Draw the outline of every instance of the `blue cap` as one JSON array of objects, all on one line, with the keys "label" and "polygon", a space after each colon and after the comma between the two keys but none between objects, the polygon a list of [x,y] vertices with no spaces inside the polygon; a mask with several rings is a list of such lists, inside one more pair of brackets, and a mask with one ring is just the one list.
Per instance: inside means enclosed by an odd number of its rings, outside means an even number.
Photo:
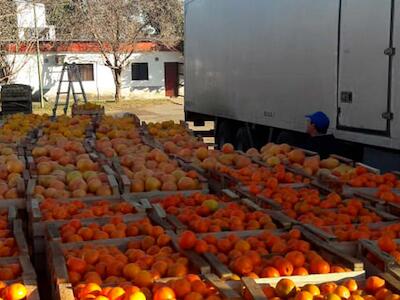
[{"label": "blue cap", "polygon": [[325,129],[329,128],[330,121],[327,115],[324,113],[320,111],[319,111],[310,115],[306,115],[306,117],[310,119],[311,123],[313,123],[317,129]]}]

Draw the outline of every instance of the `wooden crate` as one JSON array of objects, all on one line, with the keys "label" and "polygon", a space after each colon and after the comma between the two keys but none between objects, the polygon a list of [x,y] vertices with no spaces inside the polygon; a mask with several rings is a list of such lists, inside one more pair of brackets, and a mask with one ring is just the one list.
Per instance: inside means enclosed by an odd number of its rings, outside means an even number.
[{"label": "wooden crate", "polygon": [[[389,254],[381,250],[377,245],[377,241],[365,240],[360,240],[359,243],[358,253],[358,257],[363,261],[366,267],[369,272],[387,272],[398,280],[400,280],[400,264]],[[367,252],[372,254],[382,263],[383,271],[378,267],[376,263],[370,261],[367,257]],[[400,244],[400,239],[397,239],[396,242]]]},{"label": "wooden crate", "polygon": [[[183,194],[188,195],[192,194],[196,192],[208,193],[209,190],[207,180],[204,178],[200,177],[199,180],[201,184],[201,189],[197,190],[179,191],[156,191],[136,193],[131,193],[130,190],[131,185],[131,181],[126,175],[118,160],[114,158],[113,162],[113,166],[116,171],[117,177],[116,177],[120,187],[122,193],[128,195],[132,199],[144,199],[142,198],[150,199],[156,197],[161,197],[171,195],[178,193],[182,193]],[[186,168],[183,166],[180,167],[184,170]]]},{"label": "wooden crate", "polygon": [[[46,225],[46,236],[48,241],[56,241],[62,243],[62,238],[60,234],[60,229],[63,225],[68,223],[68,221],[59,221],[55,222],[52,222]],[[101,226],[106,224],[110,222],[113,217],[101,217],[99,218],[83,219],[80,221],[83,226],[86,226],[93,223],[97,224]],[[123,223],[128,223],[138,221],[144,219],[148,217],[146,213],[142,212],[141,213],[131,214],[126,215],[122,216]],[[153,222],[154,225],[159,225],[157,222]]]},{"label": "wooden crate", "polygon": [[0,199],[0,208],[10,208],[12,207],[18,209],[25,209],[27,206],[27,202],[25,197],[27,188],[27,184],[25,182],[26,177],[25,176],[28,173],[24,172],[24,176],[24,180],[18,181],[16,188],[17,189],[17,193],[20,195],[19,198],[13,199]]},{"label": "wooden crate", "polygon": [[[232,202],[238,203],[244,205],[251,211],[260,211],[264,212],[271,217],[273,221],[278,228],[283,229],[287,229],[291,228],[294,223],[292,220],[282,213],[278,211],[270,210],[261,208],[256,204],[250,200],[246,198],[241,198],[236,194],[232,191],[228,189],[223,189],[222,193],[227,196],[230,202],[222,202],[222,205],[227,205]],[[158,198],[154,198],[150,200],[152,206],[161,211],[161,213],[172,226],[175,232],[179,233],[185,230],[190,230],[188,226],[182,223],[176,216],[171,214],[167,214],[162,207],[160,203],[152,203]]]},{"label": "wooden crate", "polygon": [[[51,266],[57,278],[56,282],[61,283],[68,283],[68,274],[64,257],[63,252],[65,250],[80,248],[86,245],[113,246],[118,248],[123,251],[127,250],[127,246],[130,241],[138,240],[142,240],[146,236],[138,236],[134,237],[117,239],[100,240],[79,242],[73,243],[69,243],[63,244],[56,241],[49,242],[48,247],[51,255],[47,257],[58,262],[56,263],[52,261]],[[185,251],[180,249],[173,241],[172,245],[175,251],[179,252],[190,260],[190,264],[198,270],[200,274],[206,274],[210,273],[211,269],[210,265],[202,258],[198,255],[190,251]],[[166,233],[173,237],[175,233],[167,231]]]},{"label": "wooden crate", "polygon": [[[302,226],[326,242],[332,245],[336,248],[352,256],[356,256],[358,249],[358,241],[341,241],[332,233],[333,229],[338,229],[342,228],[346,229],[346,225],[327,226],[320,228],[314,226],[310,224],[303,224]],[[390,222],[382,222],[366,224],[350,224],[354,226],[365,225],[372,229],[377,229],[399,223],[396,221],[392,221]]]},{"label": "wooden crate", "polygon": [[99,108],[87,110],[88,109],[83,109],[79,108],[75,103],[72,107],[71,112],[72,116],[84,115],[93,116],[91,117],[101,116],[105,115],[105,110],[104,106],[99,107]]},{"label": "wooden crate", "polygon": [[[68,274],[66,266],[66,263],[63,252],[64,250],[80,248],[81,247],[88,244],[105,246],[115,246],[124,251],[127,247],[128,243],[133,240],[139,240],[144,238],[144,236],[137,236],[137,237],[118,239],[102,240],[62,244],[56,241],[48,243],[48,250],[49,254],[47,255],[48,263],[51,269],[50,271],[51,277],[51,285],[54,290],[53,291],[54,299],[66,300],[70,299],[64,295],[71,295],[72,289],[68,279]],[[198,269],[200,274],[206,274],[210,273],[211,269],[208,263],[201,257],[194,253],[182,250],[174,244],[172,244],[176,251],[180,252],[189,259],[190,263],[193,266]]]},{"label": "wooden crate", "polygon": [[24,232],[23,229],[22,220],[18,219],[14,219],[10,225],[11,225],[12,233],[16,243],[19,252],[18,256],[29,256],[29,250],[27,242],[25,238]]},{"label": "wooden crate", "polygon": [[[218,292],[223,299],[228,300],[241,300],[243,299],[238,292],[237,292],[229,285],[223,281],[214,274],[210,273],[204,274],[199,276],[202,280],[206,282],[211,284]],[[54,299],[59,300],[75,300],[73,292],[73,286],[69,283],[58,283],[55,290],[55,294]],[[161,278],[163,279],[156,280],[155,283],[166,283],[171,280],[175,280],[179,278]]]},{"label": "wooden crate", "polygon": [[[120,194],[117,181],[113,175],[107,175],[107,179],[110,186],[112,192],[112,196],[93,196],[79,197],[75,197],[64,199],[58,199],[62,201],[67,200],[79,200],[86,201],[90,200],[92,201],[97,200],[101,200],[105,198],[112,197],[117,200],[120,196]],[[33,178],[29,180],[26,192],[26,197],[28,201],[32,201],[35,197],[34,192],[34,188],[35,190],[37,179]],[[107,165],[102,167],[107,169]],[[0,204],[1,206],[1,202],[0,200]],[[25,206],[26,208],[26,203]]]},{"label": "wooden crate", "polygon": [[[29,234],[33,242],[34,253],[43,253],[46,233],[46,228],[50,225],[61,226],[67,223],[72,220],[65,220],[43,221],[42,218],[42,214],[40,210],[40,200],[34,198],[30,203],[28,210],[28,215],[29,221],[28,228]],[[127,202],[135,207],[135,208],[138,213],[143,213],[144,209],[139,203],[128,200],[124,197],[118,197],[111,196],[107,197],[103,197],[99,200],[97,197],[78,199],[81,201],[88,204],[96,202],[100,200],[106,200],[112,202],[112,203]],[[94,222],[100,218],[90,218],[88,219],[82,219],[82,221],[89,222]],[[73,198],[68,200],[60,200],[60,202],[70,202],[75,200]]]},{"label": "wooden crate", "polygon": [[[364,274],[354,274],[354,276],[343,277],[340,272],[335,274],[318,275],[316,276],[312,275],[306,276],[297,276],[291,278],[297,287],[302,287],[307,284],[314,284],[319,285],[323,283],[332,282],[339,284],[343,282],[348,279],[355,279],[360,286],[363,286],[365,283],[365,279]],[[240,282],[228,282],[228,285],[237,290],[243,290],[245,287],[250,293],[251,299],[256,300],[266,300],[267,298],[264,294],[262,290],[260,285],[264,284],[268,284],[273,287],[275,287],[278,281],[273,278],[271,279],[254,279],[247,277],[243,277]],[[376,275],[380,277],[385,280],[385,287],[389,289],[392,293],[400,293],[400,281],[399,281],[391,275],[387,273],[377,273],[373,275]],[[358,271],[353,273],[359,273]]]},{"label": "wooden crate", "polygon": [[[351,193],[356,197],[359,197],[364,199],[369,202],[374,206],[393,215],[400,216],[400,204],[397,203],[387,202],[383,200],[378,198],[376,195],[379,189],[375,188],[359,188],[357,189],[352,189]],[[400,190],[398,189],[394,189],[391,191],[397,194],[400,194]]]},{"label": "wooden crate", "polygon": [[21,266],[22,272],[20,277],[15,279],[16,281],[23,280],[27,280],[36,279],[36,273],[31,263],[29,256],[25,255],[21,255],[21,256],[10,257],[6,257],[0,258],[0,265],[11,264],[18,264]]},{"label": "wooden crate", "polygon": [[[363,263],[359,260],[339,251],[333,247],[329,244],[323,241],[311,233],[298,226],[293,227],[299,229],[302,233],[302,239],[308,241],[312,246],[312,248],[316,250],[318,254],[332,262],[337,262],[341,264],[355,272],[364,271],[364,267]],[[233,277],[233,272],[225,265],[221,263],[215,255],[210,253],[206,253],[203,255],[210,264],[217,275],[224,279],[228,280]],[[240,238],[245,238],[261,234],[264,230],[256,230],[252,231],[228,232],[211,233],[218,238],[223,238],[233,233]],[[279,234],[283,232],[279,230],[275,232]],[[345,274],[345,272],[341,274]]]}]

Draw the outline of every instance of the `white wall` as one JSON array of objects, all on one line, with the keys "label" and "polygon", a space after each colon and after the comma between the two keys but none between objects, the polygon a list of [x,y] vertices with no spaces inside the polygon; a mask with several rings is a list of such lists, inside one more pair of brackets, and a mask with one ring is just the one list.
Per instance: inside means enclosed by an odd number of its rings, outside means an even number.
[{"label": "white wall", "polygon": [[[164,62],[178,62],[183,63],[183,56],[178,52],[146,52],[144,53],[136,53],[130,58],[130,62],[127,66],[122,75],[122,98],[148,97],[161,97],[165,95]],[[45,97],[53,101],[57,92],[58,84],[61,73],[62,67],[56,64],[56,55],[65,55],[66,61],[80,63],[93,63],[94,75],[94,81],[84,81],[83,84],[86,94],[93,99],[112,99],[115,91],[115,86],[111,70],[104,63],[101,55],[93,53],[47,53],[42,55],[42,75],[44,86]],[[35,55],[31,55],[24,66],[18,74],[13,78],[12,82],[31,85],[36,95],[38,92],[38,75],[36,57]],[[138,62],[148,63],[149,73],[149,80],[143,81],[131,81],[131,63]],[[26,59],[22,54],[18,59],[22,61]],[[67,83],[66,83],[63,90],[67,91]]]},{"label": "white wall", "polygon": [[[36,27],[46,27],[46,19],[45,4],[39,3],[33,4],[27,1],[18,0],[16,1],[17,11],[17,20],[18,28],[35,28],[35,14],[36,12]],[[34,10],[35,7],[35,11]]]}]

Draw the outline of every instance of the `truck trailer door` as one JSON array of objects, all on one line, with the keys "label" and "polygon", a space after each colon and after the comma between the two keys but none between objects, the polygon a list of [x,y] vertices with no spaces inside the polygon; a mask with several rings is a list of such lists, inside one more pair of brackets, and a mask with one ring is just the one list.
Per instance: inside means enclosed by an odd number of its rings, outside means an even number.
[{"label": "truck trailer door", "polygon": [[392,13],[394,0],[342,0],[340,24],[339,45],[338,96],[338,129],[368,131],[386,135],[389,131],[390,119],[391,65],[393,17]]}]

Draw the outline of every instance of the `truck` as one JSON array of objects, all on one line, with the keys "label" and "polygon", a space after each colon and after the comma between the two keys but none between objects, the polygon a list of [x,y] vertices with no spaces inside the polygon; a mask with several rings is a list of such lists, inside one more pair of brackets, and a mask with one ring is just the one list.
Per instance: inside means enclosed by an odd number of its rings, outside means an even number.
[{"label": "truck", "polygon": [[229,141],[239,148],[259,147],[268,142],[274,142],[281,132],[300,138],[307,128],[305,115],[321,110],[330,117],[330,132],[349,149],[348,154],[358,153],[360,161],[384,169],[400,169],[400,58],[396,50],[400,45],[400,0],[189,0],[185,1],[185,119],[199,126],[208,121],[215,121],[215,138],[218,146]]}]

